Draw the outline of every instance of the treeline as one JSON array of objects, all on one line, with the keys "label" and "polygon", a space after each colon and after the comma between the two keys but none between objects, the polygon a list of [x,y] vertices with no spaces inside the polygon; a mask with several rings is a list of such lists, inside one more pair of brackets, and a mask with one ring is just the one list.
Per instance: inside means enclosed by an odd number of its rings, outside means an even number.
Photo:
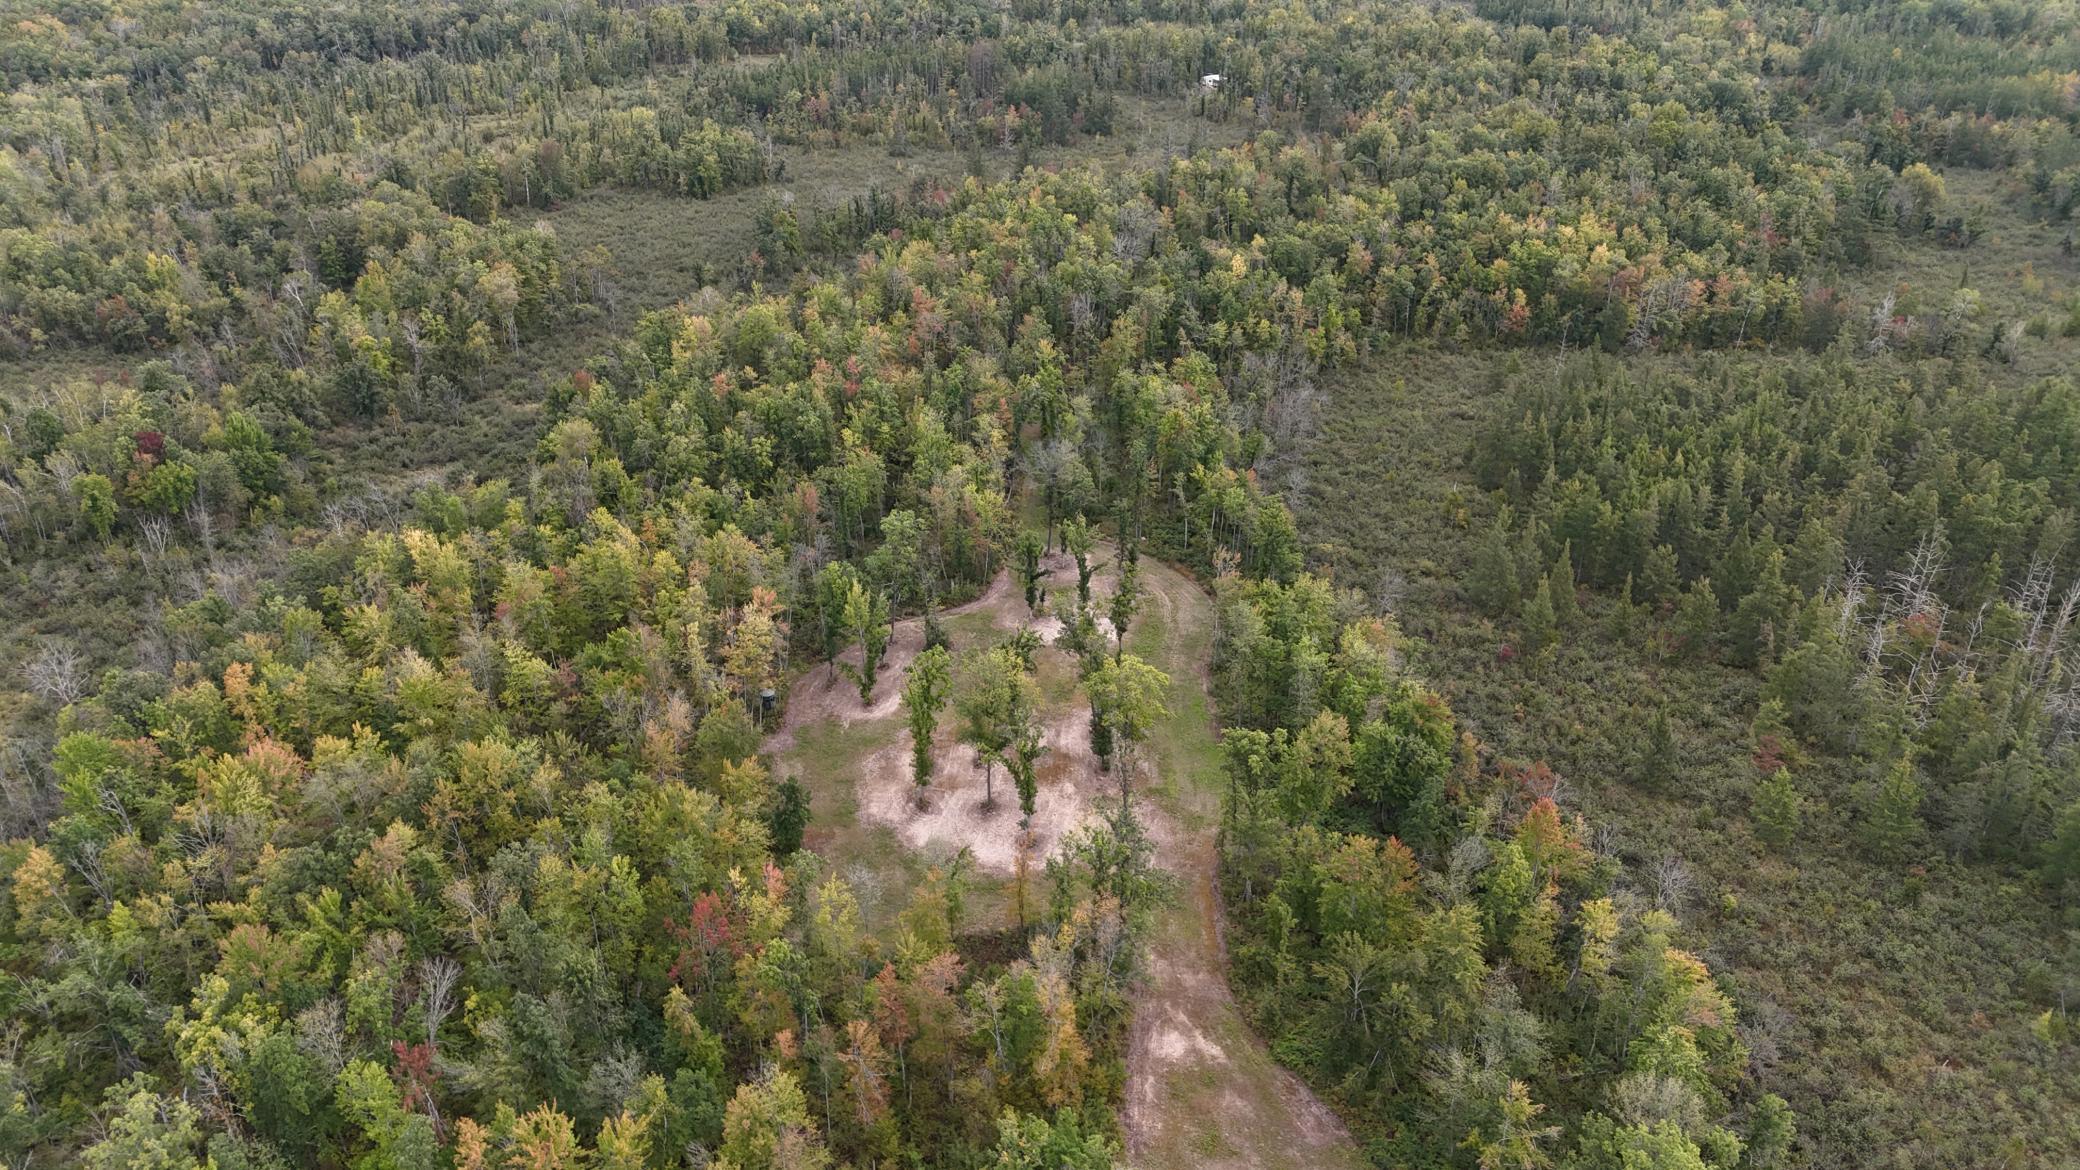
[{"label": "treeline", "polygon": [[1398,632],[1319,579],[1304,576],[1288,586],[1223,579],[1216,670],[1230,783],[1221,826],[1222,878],[1233,925],[1230,951],[1244,996],[1278,1054],[1338,1100],[1376,1165],[1764,1168],[1788,1164],[1793,1121],[1782,1099],[1753,1091],[1731,1001],[1701,961],[1678,945],[1676,920],[1588,845],[1586,825],[1559,812],[1552,772],[1489,759],[1441,698],[1402,670]]},{"label": "treeline", "polygon": [[142,368],[133,383],[78,384],[51,402],[7,419],[7,436],[0,445],[0,528],[10,544],[23,552],[70,538],[83,542],[107,541],[121,531],[162,551],[181,525],[198,524],[205,530],[220,518],[227,529],[248,518],[308,514],[316,496],[298,460],[311,446],[310,429],[269,401],[239,403],[236,395],[206,396],[168,367],[155,362]]},{"label": "treeline", "polygon": [[2038,865],[2058,884],[2075,876],[2069,855],[2080,842],[2070,764],[2080,714],[2072,682],[2080,651],[2074,628],[2080,555],[2072,503],[2080,497],[2080,396],[2068,378],[2028,383],[1991,379],[1974,363],[1925,364],[1881,372],[1844,354],[1798,363],[1703,362],[1696,371],[1630,376],[1592,362],[1574,362],[1550,378],[1513,371],[1481,429],[1472,460],[1478,477],[1508,501],[1477,550],[1466,589],[1489,614],[1514,619],[1531,654],[1568,635],[1579,585],[1611,592],[1622,615],[1641,604],[1664,616],[1654,629],[1666,653],[1764,668],[1767,709],[1757,734],[1764,781],[1757,812],[1788,836],[1800,796],[1778,773],[1806,748],[1853,760],[1858,781],[1850,799],[1865,847],[1882,860],[1907,860],[1932,847],[1965,857]]},{"label": "treeline", "polygon": [[[1882,582],[1906,566],[1926,536],[1940,531],[1945,574],[1932,584],[1963,608],[1998,599],[2040,560],[2064,577],[2080,566],[2074,502],[2080,499],[2080,393],[2066,378],[2017,383],[1966,360],[1884,369],[1844,353],[1800,361],[1705,359],[1694,368],[1632,373],[1599,361],[1577,360],[1546,373],[1515,365],[1499,376],[1498,396],[1479,430],[1471,465],[1481,487],[1504,492],[1520,530],[1535,534],[1540,570],[1565,543],[1578,581],[1615,592],[1630,578],[1635,599],[1658,605],[1706,579],[1729,607],[1741,604],[1768,563],[1805,595],[1842,578],[1844,564],[1858,564],[1869,579]],[[1489,580],[1478,586],[1498,608],[1512,597]],[[1738,640],[1738,655],[1751,662],[1761,650],[1749,636]],[[1519,539],[1504,526],[1488,544]]]},{"label": "treeline", "polygon": [[[550,35],[488,63],[356,62],[281,90],[246,114],[195,110],[182,119],[145,118],[128,97],[35,91],[5,167],[21,197],[20,227],[59,244],[71,263],[54,263],[26,239],[8,244],[20,294],[6,307],[18,345],[56,337],[165,345],[193,334],[175,324],[104,324],[89,309],[177,283],[228,298],[231,275],[193,259],[225,233],[214,220],[255,201],[276,211],[256,228],[308,255],[317,247],[296,209],[355,201],[384,180],[421,193],[447,214],[484,222],[512,207],[542,206],[598,183],[650,186],[702,197],[773,176],[772,140],[1005,147],[1118,130],[1113,94],[1194,94],[1201,70],[1221,72],[1220,87],[1193,100],[1209,117],[1287,117],[1326,136],[1285,137],[1259,151],[1256,176],[1221,175],[1249,204],[1223,208],[1213,230],[1239,242],[1291,216],[1296,236],[1276,259],[1293,283],[1313,264],[1374,305],[1367,322],[1390,335],[1599,344],[1611,349],[1833,340],[1845,317],[1820,273],[1863,255],[1871,226],[1936,229],[1969,243],[1970,224],[1946,213],[1941,187],[1874,163],[1849,164],[1783,129],[1797,112],[1753,79],[1723,77],[1684,47],[1488,23],[1436,12],[1351,25],[1320,14],[1272,26],[1252,12],[1219,42],[1175,25],[1100,26],[1072,53],[1030,28],[979,41],[948,36],[916,45],[870,38],[802,48],[775,62],[699,69],[624,101],[604,89],[565,92]],[[293,268],[295,254],[238,275],[240,288],[268,288]],[[172,202],[199,209],[140,233],[141,208]],[[132,163],[169,134],[182,147],[141,170]],[[200,170],[181,158],[227,151],[237,164]]]}]

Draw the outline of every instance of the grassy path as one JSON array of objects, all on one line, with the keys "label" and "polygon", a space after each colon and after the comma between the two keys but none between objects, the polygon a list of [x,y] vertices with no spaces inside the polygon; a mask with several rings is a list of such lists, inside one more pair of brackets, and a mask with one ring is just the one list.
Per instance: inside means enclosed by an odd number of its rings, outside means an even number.
[{"label": "grassy path", "polygon": [[1149,741],[1156,772],[1151,830],[1161,845],[1157,860],[1176,879],[1177,903],[1162,912],[1150,943],[1149,970],[1137,995],[1123,1111],[1130,1164],[1142,1170],[1181,1168],[1359,1168],[1365,1165],[1340,1122],[1298,1078],[1277,1064],[1243,1017],[1228,989],[1222,911],[1217,889],[1214,834],[1218,824],[1222,772],[1206,681],[1213,641],[1213,608],[1206,591],[1167,565],[1144,559],[1141,574],[1148,591],[1142,615],[1129,632],[1129,647],[1171,675],[1170,715]]}]

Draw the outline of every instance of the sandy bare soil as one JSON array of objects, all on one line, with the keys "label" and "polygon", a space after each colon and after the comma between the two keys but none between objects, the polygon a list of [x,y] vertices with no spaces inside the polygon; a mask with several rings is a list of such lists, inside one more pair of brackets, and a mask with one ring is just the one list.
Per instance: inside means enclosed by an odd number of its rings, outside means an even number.
[{"label": "sandy bare soil", "polygon": [[[1137,988],[1122,1114],[1130,1164],[1148,1170],[1182,1167],[1360,1168],[1364,1165],[1341,1122],[1306,1086],[1276,1063],[1243,1018],[1228,989],[1214,844],[1222,779],[1203,752],[1214,733],[1205,693],[1212,601],[1200,587],[1166,565],[1143,559],[1145,600],[1129,635],[1133,648],[1172,676],[1176,717],[1199,719],[1206,741],[1189,729],[1200,752],[1191,762],[1159,751],[1145,752],[1133,785],[1140,794],[1161,788],[1162,799],[1137,799],[1162,866],[1174,877],[1178,902],[1160,913],[1146,973]],[[938,858],[966,846],[982,869],[1001,875],[1014,872],[1021,837],[1016,790],[1002,767],[996,769],[994,806],[984,807],[984,772],[953,736],[950,710],[934,743],[935,773],[922,802],[912,781],[909,739],[900,726],[902,674],[922,646],[922,622],[898,622],[871,702],[861,704],[856,685],[841,673],[818,667],[800,678],[790,693],[782,726],[767,742],[768,753],[791,752],[799,731],[822,722],[885,732],[850,771],[858,821],[886,827],[911,851]],[[1100,773],[1089,746],[1086,708],[1079,700],[1048,711],[1029,857],[1035,864],[1090,817],[1096,798],[1117,791],[1117,777]],[[1015,578],[1004,572],[976,600],[943,612],[945,619],[984,612],[997,632],[1031,628],[1051,645],[1063,626],[1057,617],[1030,615]],[[1066,555],[1047,561],[1049,597],[1074,600],[1075,570]],[[1116,583],[1108,551],[1092,584],[1100,608]]]},{"label": "sandy bare soil", "polygon": [[[847,726],[863,722],[899,718],[903,675],[923,646],[924,626],[921,618],[906,618],[894,624],[869,704],[861,705],[856,682],[834,666],[814,668],[802,674],[790,689],[781,725],[763,745],[770,755],[792,750],[798,728],[832,721]],[[983,593],[968,602],[939,611],[942,620],[979,612],[989,613],[1000,628],[1016,629],[1026,609],[1017,583],[1008,572],[1000,572]],[[856,644],[839,654],[838,662],[857,668],[861,658]]]},{"label": "sandy bare soil", "polygon": [[[864,762],[856,789],[860,818],[892,828],[911,850],[936,855],[967,847],[981,868],[1001,875],[1015,872],[1021,815],[1014,786],[1004,767],[995,768],[993,804],[985,804],[985,771],[975,763],[973,752],[942,733],[935,742],[935,766],[930,785],[921,792],[915,787],[908,739],[875,753]],[[1035,867],[1091,816],[1093,797],[1114,789],[1115,780],[1101,776],[1089,744],[1085,720],[1066,710],[1046,720],[1042,731],[1048,751],[1039,763],[1029,860]]]}]

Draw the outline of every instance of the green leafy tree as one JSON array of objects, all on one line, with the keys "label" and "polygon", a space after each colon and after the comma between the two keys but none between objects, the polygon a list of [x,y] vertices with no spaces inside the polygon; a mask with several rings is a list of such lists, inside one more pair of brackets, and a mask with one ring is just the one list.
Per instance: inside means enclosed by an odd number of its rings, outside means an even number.
[{"label": "green leafy tree", "polygon": [[97,473],[88,472],[77,476],[72,483],[78,503],[81,518],[99,539],[107,540],[111,534],[117,513],[116,497],[113,485],[107,477]]},{"label": "green leafy tree", "polygon": [[869,591],[861,582],[854,580],[850,586],[843,611],[845,627],[860,647],[862,663],[856,668],[848,668],[848,674],[857,682],[861,704],[869,703],[878,678],[879,670],[891,633],[886,595]]},{"label": "green leafy tree", "polygon": [[1024,598],[1030,612],[1037,614],[1040,600],[1041,564],[1044,553],[1044,543],[1039,533],[1024,529],[1018,536],[1016,548],[1018,571],[1022,586]]},{"label": "green leafy tree", "polygon": [[913,782],[921,792],[929,785],[933,770],[932,743],[940,714],[948,701],[952,670],[951,656],[943,646],[931,646],[919,653],[908,669],[902,696],[913,752]]},{"label": "green leafy tree", "polygon": [[1074,1111],[1059,1111],[1052,1120],[1007,1109],[998,1121],[999,1137],[989,1170],[1111,1170],[1122,1162],[1122,1151],[1103,1132],[1085,1125]]},{"label": "green leafy tree", "polygon": [[1121,784],[1124,792],[1131,779],[1128,773],[1134,747],[1144,741],[1152,728],[1168,714],[1166,699],[1171,680],[1168,675],[1137,656],[1129,654],[1100,664],[1083,680],[1091,711],[1092,743],[1103,768],[1110,768],[1116,756],[1121,758]]},{"label": "green leafy tree", "polygon": [[824,1170],[832,1161],[809,1114],[807,1099],[793,1074],[776,1070],[755,1083],[741,1084],[727,1107],[721,1142],[712,1165],[719,1170]]},{"label": "green leafy tree", "polygon": [[1702,1153],[1676,1121],[1661,1120],[1649,1125],[1621,1125],[1604,1115],[1596,1114],[1585,1123],[1575,1152],[1566,1163],[1566,1170],[1709,1170]]},{"label": "green leafy tree", "polygon": [[1031,819],[1036,810],[1038,761],[1046,750],[1037,722],[1029,722],[1022,727],[1006,758],[1007,770],[1011,772],[1021,808],[1021,828],[1029,827]]},{"label": "green leafy tree", "polygon": [[1552,1159],[1543,1146],[1559,1136],[1561,1127],[1540,1124],[1539,1119],[1546,1107],[1531,1098],[1528,1086],[1523,1081],[1511,1080],[1497,1103],[1492,1123],[1469,1136],[1465,1144],[1474,1152],[1476,1165],[1482,1170],[1541,1170],[1552,1165]]},{"label": "green leafy tree", "polygon": [[1079,606],[1087,608],[1091,600],[1090,584],[1093,573],[1092,553],[1095,547],[1095,534],[1092,526],[1081,513],[1063,521],[1061,532],[1063,546],[1073,557],[1076,565]]},{"label": "green leafy tree", "polygon": [[197,1156],[203,1138],[197,1109],[182,1098],[165,1096],[155,1091],[149,1078],[141,1073],[108,1089],[105,1135],[81,1153],[81,1164],[88,1170],[201,1170],[202,1164]]},{"label": "green leafy tree", "polygon": [[170,515],[177,515],[195,498],[198,481],[194,468],[187,463],[175,459],[158,464],[145,474],[135,493],[137,504]]},{"label": "green leafy tree", "polygon": [[996,765],[1006,760],[1034,720],[1035,696],[1033,683],[1012,651],[999,647],[965,657],[955,674],[953,703],[960,718],[960,739],[974,749],[985,770],[985,807],[994,806],[993,777]]},{"label": "green leafy tree", "polygon": [[428,1117],[405,1110],[398,1087],[387,1072],[373,1062],[363,1060],[351,1062],[341,1074],[334,1092],[341,1113],[359,1126],[371,1152],[357,1164],[369,1170],[433,1170],[441,1163],[439,1145]]},{"label": "green leafy tree", "polygon": [[1115,640],[1115,660],[1123,656],[1130,624],[1140,604],[1140,588],[1138,564],[1134,559],[1127,559],[1122,566],[1116,591],[1111,599],[1109,613]]},{"label": "green leafy tree", "polygon": [[847,606],[853,592],[859,585],[857,574],[848,562],[836,561],[824,566],[817,575],[811,594],[814,607],[814,627],[817,650],[826,664],[835,668],[838,657],[854,634],[848,623]]}]

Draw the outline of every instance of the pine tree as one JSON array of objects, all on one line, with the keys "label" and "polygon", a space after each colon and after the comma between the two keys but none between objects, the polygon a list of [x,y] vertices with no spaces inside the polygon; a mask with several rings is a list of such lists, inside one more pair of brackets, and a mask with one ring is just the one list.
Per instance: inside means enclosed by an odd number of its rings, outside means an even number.
[{"label": "pine tree", "polygon": [[1783,579],[1783,553],[1772,550],[1763,561],[1752,588],[1740,601],[1730,621],[1729,642],[1735,663],[1754,667],[1772,660],[1779,648],[1785,646],[1795,601],[1793,592]]},{"label": "pine tree", "polygon": [[1828,580],[1837,577],[1842,573],[1844,552],[1843,542],[1827,519],[1816,513],[1808,518],[1795,539],[1788,554],[1785,570],[1788,581],[1803,594],[1818,593]]},{"label": "pine tree", "polygon": [[1514,610],[1520,602],[1520,587],[1515,557],[1509,546],[1506,529],[1508,511],[1506,507],[1485,536],[1477,552],[1467,580],[1468,595],[1480,609],[1492,616],[1500,617]]},{"label": "pine tree", "polygon": [[1796,1116],[1783,1098],[1773,1093],[1767,1093],[1755,1102],[1752,1112],[1747,1144],[1741,1164],[1747,1170],[1775,1170],[1790,1163],[1790,1145],[1794,1137]]},{"label": "pine tree", "polygon": [[1647,733],[1638,743],[1633,770],[1634,783],[1655,791],[1666,791],[1671,787],[1679,768],[1679,749],[1674,736],[1667,708],[1663,706],[1656,709],[1648,724]]},{"label": "pine tree", "polygon": [[1664,604],[1677,596],[1680,588],[1680,575],[1677,557],[1673,549],[1666,543],[1654,547],[1647,555],[1637,586],[1642,599],[1652,605]]},{"label": "pine tree", "polygon": [[2080,801],[2075,801],[2065,807],[2056,820],[2051,841],[2045,847],[2042,869],[2045,880],[2054,887],[2061,889],[2080,879]]},{"label": "pine tree", "polygon": [[1709,577],[1698,579],[1683,596],[1674,618],[1674,626],[1683,654],[1694,659],[1710,658],[1716,648],[1719,636],[1720,609]]},{"label": "pine tree", "polygon": [[1757,713],[1750,726],[1751,757],[1757,769],[1766,774],[1783,768],[1798,766],[1803,763],[1803,754],[1789,727],[1787,710],[1783,701],[1776,697],[1765,697],[1759,706]]},{"label": "pine tree", "polygon": [[1561,549],[1549,573],[1551,602],[1557,628],[1565,629],[1574,625],[1579,617],[1579,608],[1577,598],[1578,581],[1572,564],[1571,542],[1563,542]]},{"label": "pine tree", "polygon": [[1866,808],[1862,835],[1868,851],[1880,861],[1894,862],[1904,859],[1919,842],[1925,830],[1919,813],[1924,795],[1911,756],[1902,755],[1892,766],[1884,778],[1872,787]]},{"label": "pine tree", "polygon": [[1772,848],[1780,851],[1786,848],[1794,837],[1803,803],[1788,768],[1778,768],[1764,777],[1758,784],[1753,797],[1751,812],[1758,836]]},{"label": "pine tree", "polygon": [[1541,540],[1542,525],[1534,518],[1523,523],[1515,554],[1517,577],[1521,589],[1528,590],[1528,584],[1537,576],[1543,575],[1544,549]]},{"label": "pine tree", "polygon": [[1556,620],[1549,579],[1541,576],[1536,588],[1523,605],[1522,622],[1526,652],[1535,654],[1543,651],[1553,643],[1556,632]]},{"label": "pine tree", "polygon": [[1619,596],[1610,613],[1610,628],[1612,640],[1619,642],[1629,642],[1633,636],[1637,611],[1634,593],[1634,576],[1628,571],[1623,581]]}]

